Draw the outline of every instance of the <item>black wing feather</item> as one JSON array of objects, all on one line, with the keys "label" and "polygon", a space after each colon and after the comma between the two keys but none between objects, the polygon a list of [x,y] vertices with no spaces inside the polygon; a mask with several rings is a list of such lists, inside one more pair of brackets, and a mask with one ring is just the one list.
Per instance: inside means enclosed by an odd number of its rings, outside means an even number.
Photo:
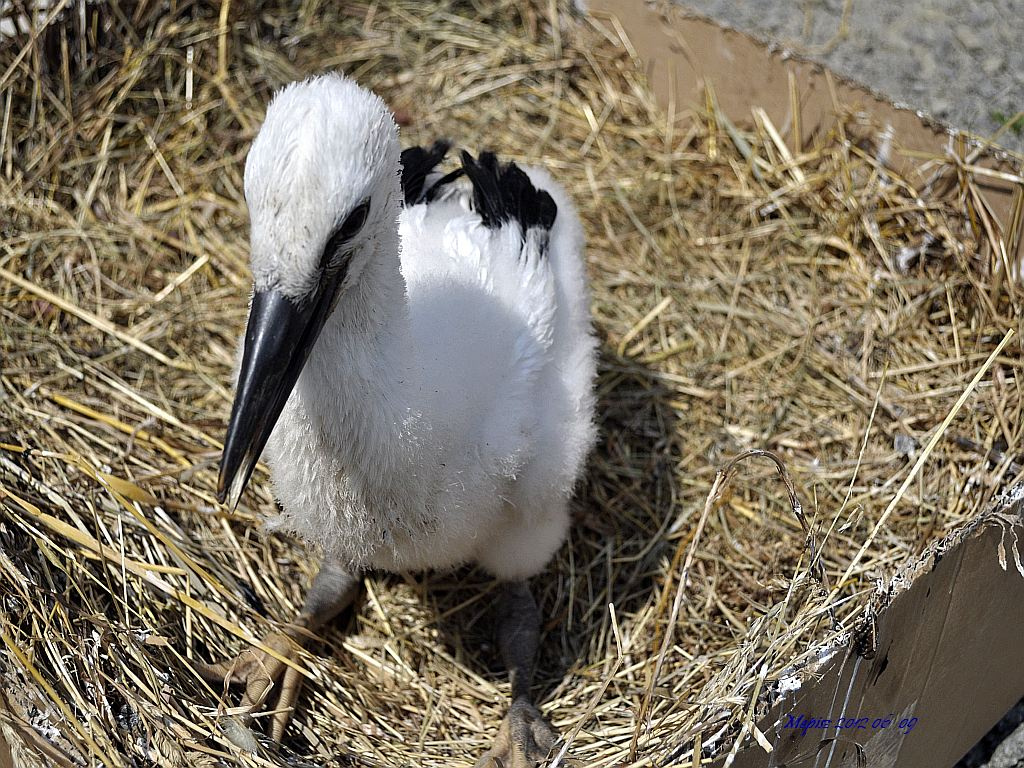
[{"label": "black wing feather", "polygon": [[525,172],[512,162],[500,164],[493,152],[482,152],[476,160],[468,152],[462,151],[461,156],[463,168],[473,186],[473,203],[485,226],[495,228],[513,220],[518,221],[524,233],[533,226],[549,230],[553,226],[557,213],[557,206],[548,192],[536,188]]},{"label": "black wing feather", "polygon": [[412,205],[426,201],[431,192],[439,185],[435,184],[430,190],[425,189],[426,178],[444,158],[452,143],[446,140],[438,140],[428,149],[416,146],[405,149],[401,154],[401,184],[405,205]]}]

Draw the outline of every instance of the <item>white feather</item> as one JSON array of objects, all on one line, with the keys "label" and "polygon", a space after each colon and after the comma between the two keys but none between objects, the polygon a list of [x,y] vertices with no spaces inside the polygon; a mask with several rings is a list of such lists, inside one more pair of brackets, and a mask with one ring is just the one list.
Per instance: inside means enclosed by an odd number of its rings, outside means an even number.
[{"label": "white feather", "polygon": [[484,226],[464,188],[433,202],[400,208],[398,133],[387,107],[375,96],[339,76],[325,76],[287,87],[274,99],[247,161],[245,185],[252,221],[252,267],[257,288],[275,286],[299,302],[315,283],[318,257],[329,234],[350,208],[369,197],[372,207],[335,307],[264,451],[282,512],[272,526],[297,532],[354,569],[370,567],[395,571],[442,568],[473,560],[500,578],[523,579],[541,570],[565,539],[569,520],[567,504],[595,438],[593,386],[596,346],[590,327],[581,224],[568,196],[543,169],[525,169],[535,185],[550,192],[559,209],[551,234],[532,228],[524,237],[514,221],[493,230]]}]

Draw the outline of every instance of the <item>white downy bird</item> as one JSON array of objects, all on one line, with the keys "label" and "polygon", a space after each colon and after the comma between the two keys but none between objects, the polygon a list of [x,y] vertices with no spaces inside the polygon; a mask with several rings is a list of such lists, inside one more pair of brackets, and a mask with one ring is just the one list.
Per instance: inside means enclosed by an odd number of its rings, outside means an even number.
[{"label": "white downy bird", "polygon": [[[383,100],[340,75],[324,75],[286,86],[272,101],[245,163],[245,195],[251,218],[251,261],[254,289],[217,491],[234,508],[261,454],[271,469],[274,492],[284,511],[270,523],[322,547],[325,559],[297,620],[263,642],[290,658],[309,634],[352,602],[363,570],[407,571],[446,568],[473,561],[502,581],[497,638],[512,681],[512,704],[494,745],[477,764],[525,768],[544,758],[556,738],[529,695],[540,617],[525,580],[541,571],[567,537],[568,502],[594,440],[596,343],[591,331],[580,220],[565,191],[543,170],[498,162],[493,154],[463,155],[461,167],[445,175],[435,171],[450,147],[445,141],[400,152],[397,125]],[[296,670],[253,648],[234,660],[205,667],[207,677],[246,684],[243,704],[261,706],[273,681],[281,683],[270,734],[280,741],[299,690]]]}]

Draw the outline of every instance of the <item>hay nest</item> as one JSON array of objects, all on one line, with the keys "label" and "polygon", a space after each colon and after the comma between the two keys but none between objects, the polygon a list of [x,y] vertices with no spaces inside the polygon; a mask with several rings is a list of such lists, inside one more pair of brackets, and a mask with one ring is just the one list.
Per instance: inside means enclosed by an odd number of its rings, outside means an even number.
[{"label": "hay nest", "polygon": [[[878,578],[981,510],[998,488],[1018,475],[1021,350],[1016,340],[995,352],[1021,320],[1017,232],[1001,233],[978,187],[985,180],[962,141],[948,157],[915,158],[919,172],[906,179],[887,164],[899,142],[857,111],[838,112],[834,126],[801,147],[757,110],[744,128],[732,125],[715,107],[664,114],[613,24],[541,2],[220,3],[54,5],[35,25],[0,44],[0,338],[3,366],[0,396],[0,668],[8,713],[0,719],[19,750],[47,752],[51,764],[132,766],[469,765],[491,739],[504,712],[507,687],[488,639],[493,583],[476,571],[411,576],[368,575],[365,602],[301,659],[308,677],[301,707],[280,751],[240,749],[231,699],[199,680],[190,661],[226,658],[294,613],[316,565],[302,544],[260,532],[260,516],[274,507],[265,474],[258,473],[237,514],[227,515],[214,502],[215,467],[228,410],[232,351],[244,322],[249,285],[243,159],[273,89],[313,71],[341,69],[382,94],[397,111],[407,143],[443,136],[551,168],[571,189],[586,222],[596,327],[603,343],[599,388],[601,439],[577,500],[571,540],[535,586],[547,623],[535,689],[572,755],[591,767],[685,763],[729,746],[783,671],[852,629]],[[749,449],[768,449],[782,464],[753,456],[718,470]]]}]

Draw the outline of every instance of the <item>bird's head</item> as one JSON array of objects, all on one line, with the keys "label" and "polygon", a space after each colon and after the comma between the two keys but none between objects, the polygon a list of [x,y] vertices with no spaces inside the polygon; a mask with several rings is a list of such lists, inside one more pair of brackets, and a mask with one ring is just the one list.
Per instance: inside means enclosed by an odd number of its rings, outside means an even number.
[{"label": "bird's head", "polygon": [[326,320],[347,291],[351,290],[395,223],[400,152],[396,125],[389,109],[380,98],[339,75],[326,75],[287,86],[275,96],[246,160],[244,187],[251,223],[250,244],[254,291],[245,337],[240,371],[220,471],[217,497],[235,507]]}]

